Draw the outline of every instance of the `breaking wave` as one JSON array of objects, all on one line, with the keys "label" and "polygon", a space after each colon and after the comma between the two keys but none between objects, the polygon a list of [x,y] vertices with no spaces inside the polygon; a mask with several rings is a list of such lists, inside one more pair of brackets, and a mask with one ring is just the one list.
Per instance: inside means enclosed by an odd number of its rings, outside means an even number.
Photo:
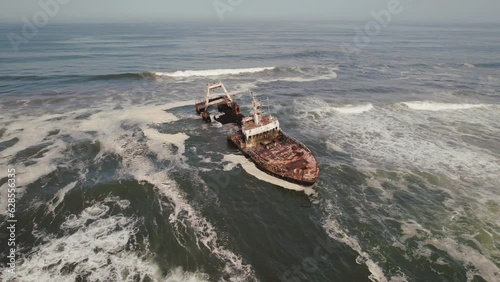
[{"label": "breaking wave", "polygon": [[[415,109],[423,109],[412,111],[400,111],[391,104],[379,106],[360,114],[336,114],[334,107],[329,105],[326,101],[313,99],[307,100],[297,99],[294,103],[297,119],[307,131],[309,127],[313,131],[319,128],[333,132],[328,138],[327,146],[331,142],[335,147],[348,152],[355,158],[363,162],[367,161],[372,164],[388,166],[405,167],[410,170],[417,169],[423,169],[444,174],[453,179],[459,178],[464,180],[475,181],[497,182],[500,167],[494,150],[477,143],[466,142],[470,132],[475,133],[473,126],[469,129],[460,127],[472,124],[483,124],[482,133],[494,136],[497,126],[498,112],[493,105],[481,105],[482,113],[472,110],[471,115],[463,115],[459,112],[449,109],[470,109],[479,105],[463,104],[430,104],[419,102],[407,103]],[[437,115],[440,110],[446,111],[446,116]],[[425,111],[430,108],[434,111]],[[428,120],[432,117],[437,120]]]},{"label": "breaking wave", "polygon": [[137,79],[135,80],[143,79],[153,79],[156,77],[154,73],[150,72],[144,72],[142,73],[121,73],[113,74],[91,75],[47,75],[43,76],[37,75],[15,76],[0,76],[0,81],[39,81],[54,80],[77,81],[88,81],[109,80]]},{"label": "breaking wave", "polygon": [[[139,220],[121,215],[109,216],[110,207],[102,203],[97,203],[83,210],[80,215],[70,214],[60,227],[66,232],[62,237],[56,238],[52,235],[45,235],[42,230],[39,237],[46,241],[24,258],[16,272],[17,279],[24,281],[76,281],[80,280],[89,281],[177,281],[208,281],[208,275],[203,273],[191,273],[185,272],[180,268],[175,268],[164,278],[160,268],[148,252],[140,251],[133,242]],[[9,279],[9,274],[5,272],[3,278]]]},{"label": "breaking wave", "polygon": [[411,109],[417,110],[428,111],[437,111],[458,110],[465,110],[469,109],[482,108],[492,106],[485,104],[459,104],[447,103],[443,103],[428,101],[415,101],[411,102],[403,102],[401,103]]},{"label": "breaking wave", "polygon": [[224,69],[202,70],[190,70],[170,72],[154,72],[155,75],[160,76],[164,76],[177,78],[198,77],[206,77],[226,75],[236,75],[246,73],[256,73],[275,69],[275,67],[264,67],[260,68],[252,68],[230,69]]},{"label": "breaking wave", "polygon": [[299,115],[304,118],[308,117],[312,117],[314,119],[317,117],[322,118],[331,117],[339,114],[344,115],[359,114],[367,112],[374,108],[373,104],[370,103],[366,104],[352,105],[334,106],[330,105],[322,100],[316,99],[310,99],[306,101],[298,99],[293,102],[298,106],[297,108]]},{"label": "breaking wave", "polygon": [[500,62],[493,62],[491,63],[486,63],[476,64],[476,66],[486,68],[500,68]]},{"label": "breaking wave", "polygon": [[38,81],[53,80],[88,81],[111,80],[121,80],[130,79],[134,80],[149,79],[154,79],[160,77],[180,78],[199,77],[212,77],[226,75],[235,75],[247,73],[256,73],[268,70],[276,69],[273,67],[265,67],[263,68],[228,69],[200,70],[192,70],[168,72],[153,72],[131,73],[102,74],[100,75],[57,75],[37,76],[33,75],[21,76],[0,76],[0,81]]},{"label": "breaking wave", "polygon": [[128,73],[114,74],[100,75],[94,76],[89,79],[93,80],[108,80],[129,79],[151,79],[155,78],[155,74],[150,72],[144,72],[142,73]]},{"label": "breaking wave", "polygon": [[324,67],[320,66],[312,67],[289,67],[263,67],[249,68],[227,69],[191,70],[170,71],[168,72],[160,71],[133,72],[109,74],[99,74],[95,75],[89,74],[48,75],[0,76],[0,81],[48,81],[53,80],[71,82],[100,81],[115,80],[135,80],[163,78],[180,79],[226,76],[232,76],[246,74],[254,74],[268,71],[272,73],[274,77],[263,79],[261,78],[256,81],[264,83],[279,81],[298,82],[307,82],[337,78],[336,67]]},{"label": "breaking wave", "polygon": [[341,107],[332,107],[333,110],[340,113],[345,114],[357,114],[369,111],[374,108],[373,107],[373,106],[370,102],[369,104],[361,105],[348,105]]},{"label": "breaking wave", "polygon": [[[185,141],[190,137],[184,133],[167,134],[157,131],[155,125],[177,121],[177,117],[166,110],[192,105],[193,101],[182,101],[161,105],[131,105],[127,107],[110,109],[109,105],[101,105],[107,110],[94,112],[84,119],[77,119],[87,110],[79,110],[65,114],[47,114],[35,117],[31,116],[22,117],[10,123],[3,134],[11,138],[18,138],[19,142],[1,152],[7,156],[0,161],[0,169],[13,160],[20,172],[18,177],[23,179],[23,186],[18,189],[19,200],[27,187],[39,179],[56,171],[70,146],[62,139],[66,137],[77,140],[88,139],[99,144],[92,161],[96,163],[104,162],[107,156],[119,156],[120,163],[117,173],[118,180],[132,178],[142,183],[146,182],[155,187],[165,205],[170,205],[173,210],[167,220],[179,234],[183,230],[191,230],[194,234],[197,246],[201,249],[206,248],[225,265],[222,271],[234,279],[245,281],[252,280],[254,273],[252,267],[244,262],[241,256],[228,249],[221,240],[214,225],[202,215],[167,173],[170,167],[186,167],[184,154]],[[27,258],[26,265],[35,266],[38,271],[29,268],[26,272],[20,273],[25,280],[45,278],[41,280],[74,280],[81,276],[95,282],[100,277],[106,280],[126,280],[128,276],[123,277],[121,273],[127,273],[142,280],[164,280],[157,278],[157,266],[146,262],[142,257],[136,257],[134,252],[125,250],[128,246],[128,239],[135,235],[136,220],[120,216],[107,217],[110,208],[103,202],[85,209],[80,215],[72,215],[61,225],[62,229],[72,234],[62,238],[52,238],[47,244],[37,247],[37,255]],[[76,187],[77,182],[72,182],[57,192],[48,205],[48,212],[55,213],[61,206],[67,193]],[[18,153],[27,149],[34,148],[41,152],[35,157],[26,156],[32,161],[30,167],[17,163]],[[6,211],[6,196],[2,191],[7,191],[6,184],[2,184],[0,198],[1,211]],[[56,251],[66,249],[67,257],[60,262],[61,252]],[[50,264],[54,266],[45,272],[40,265],[45,266]],[[98,265],[95,272],[89,272],[96,260]],[[180,273],[190,279],[198,274],[188,274]],[[170,281],[178,281],[175,271]],[[159,168],[158,162],[169,165]],[[103,251],[93,255],[95,248]],[[48,143],[41,149],[35,146]],[[43,259],[51,258],[45,265]],[[99,240],[93,238],[100,235]],[[149,157],[155,155],[154,160]]]}]

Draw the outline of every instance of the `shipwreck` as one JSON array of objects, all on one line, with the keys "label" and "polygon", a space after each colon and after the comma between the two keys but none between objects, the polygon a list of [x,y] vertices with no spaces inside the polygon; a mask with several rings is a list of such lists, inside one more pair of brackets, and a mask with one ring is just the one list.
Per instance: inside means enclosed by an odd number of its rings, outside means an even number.
[{"label": "shipwreck", "polygon": [[[214,118],[221,123],[237,123],[240,127],[237,132],[227,137],[229,143],[235,146],[261,170],[271,175],[287,181],[306,186],[311,186],[315,184],[319,176],[319,164],[312,151],[299,141],[288,135],[281,129],[279,121],[276,117],[263,112],[261,102],[252,94],[252,116],[245,116],[241,113],[240,108],[234,99],[230,96],[222,83],[215,83],[208,86],[205,101],[196,104],[196,110],[198,114],[202,115],[203,119],[208,122],[213,121],[209,113],[209,108],[216,107],[224,115]],[[210,91],[216,88],[223,88],[224,94],[218,97],[210,98]]]}]

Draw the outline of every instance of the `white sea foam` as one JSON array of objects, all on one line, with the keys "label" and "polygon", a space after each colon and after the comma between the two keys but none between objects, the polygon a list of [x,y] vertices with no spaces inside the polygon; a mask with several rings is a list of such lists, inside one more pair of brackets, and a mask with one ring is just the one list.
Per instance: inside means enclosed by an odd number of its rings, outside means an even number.
[{"label": "white sea foam", "polygon": [[415,237],[422,238],[423,235],[428,235],[432,233],[427,229],[423,228],[421,225],[416,222],[412,221],[408,222],[404,222],[401,226],[402,231],[404,235],[400,237],[399,241],[403,243],[407,240]]},{"label": "white sea foam", "polygon": [[[183,164],[182,160],[172,155],[172,151],[165,147],[165,143],[174,144],[179,149],[176,155],[182,155],[185,150],[184,142],[189,137],[183,133],[175,134],[163,134],[150,127],[151,121],[141,115],[141,111],[135,110],[134,119],[129,121],[131,115],[125,115],[126,120],[138,126],[148,140],[145,144],[139,141],[141,136],[125,130],[120,127],[122,119],[113,119],[114,115],[110,115],[104,126],[105,130],[100,130],[97,138],[101,143],[101,155],[112,153],[120,155],[122,162],[119,177],[132,177],[138,181],[150,183],[168,200],[174,211],[168,218],[178,234],[182,224],[183,229],[193,230],[199,247],[206,247],[212,254],[225,263],[225,272],[235,280],[240,281],[251,280],[254,274],[252,268],[244,263],[241,257],[221,245],[216,230],[209,221],[204,218],[186,199],[185,195],[175,183],[168,177],[168,169],[160,168],[146,156],[146,152],[154,152],[157,156],[159,161],[166,160],[174,161],[173,166],[177,167]],[[163,117],[152,121],[161,122],[176,120],[174,116],[163,113]],[[92,130],[102,116],[92,120],[86,126],[86,130]],[[166,107],[160,107],[156,110],[164,109]]]},{"label": "white sea foam", "polygon": [[[371,259],[370,255],[363,250],[360,244],[356,238],[349,236],[348,232],[343,229],[335,218],[329,215],[323,222],[323,227],[331,238],[345,244],[355,251],[359,254],[359,256],[356,261],[359,263],[364,263],[368,268],[371,274],[369,277],[371,281],[383,282],[387,282],[383,269],[375,262]],[[327,208],[329,211],[332,207],[332,203],[328,201]]]},{"label": "white sea foam", "polygon": [[61,117],[61,115],[54,115],[50,114],[36,117],[21,117],[14,120],[9,124],[7,125],[7,129],[3,137],[6,139],[18,138],[19,140],[17,143],[10,147],[5,149],[2,153],[4,157],[3,160],[7,159],[20,151],[35,145],[41,144],[44,139],[50,131],[54,129],[54,122],[50,119]]},{"label": "white sea foam", "polygon": [[77,181],[75,181],[70,183],[58,191],[54,197],[51,202],[48,203],[48,210],[53,213],[55,210],[61,203],[64,199],[65,196],[67,192],[75,187],[77,183]]},{"label": "white sea foam", "polygon": [[[398,172],[394,179],[383,176],[383,182],[389,185],[373,185],[377,179],[369,179],[367,186],[381,190],[379,200],[370,199],[369,203],[356,204],[367,208],[356,209],[355,217],[368,221],[381,219],[377,216],[370,214],[372,204],[377,206],[374,214],[383,209],[391,215],[390,221],[401,220],[401,233],[383,243],[402,249],[410,259],[415,257],[432,258],[433,250],[421,242],[435,243],[439,249],[449,253],[458,260],[462,261],[470,276],[476,273],[488,281],[495,279],[494,273],[499,271],[494,267],[494,258],[498,257],[498,250],[490,243],[496,235],[492,231],[498,222],[498,218],[491,209],[486,207],[486,202],[498,199],[500,164],[499,157],[489,151],[461,140],[462,132],[483,132],[487,136],[498,136],[500,113],[495,107],[485,106],[481,110],[455,111],[435,111],[403,110],[390,104],[378,106],[360,115],[331,115],[324,100],[297,100],[294,104],[297,113],[295,117],[304,133],[313,135],[319,132],[332,132],[326,140],[327,149],[348,152],[351,156],[355,167],[367,175],[376,175],[375,170],[384,169]],[[410,191],[412,186],[404,179],[405,175],[415,176],[423,172],[438,176],[439,182],[448,183],[442,188],[441,184],[429,183],[422,189],[437,190],[459,202],[466,201],[469,212],[454,206],[451,199],[446,202],[446,210],[452,210],[444,220],[450,224],[436,231],[433,224],[425,225],[410,219],[422,217],[420,208],[394,208],[393,194],[401,189],[418,197],[419,191]],[[332,209],[326,209],[327,219],[324,224],[337,231],[331,235],[348,244],[354,249],[367,252],[375,262],[384,259],[381,255],[391,255],[377,250],[357,248],[359,246],[341,231],[355,237],[342,229],[335,220]],[[477,218],[477,223],[472,226],[456,219],[460,217],[468,218],[472,216]],[[480,250],[475,250],[460,243],[464,238],[474,244]],[[452,242],[442,242],[441,233],[445,231]],[[382,273],[378,267],[372,265],[371,273]],[[393,276],[395,271],[384,269],[386,275]],[[417,243],[422,246],[417,250],[411,245]]]},{"label": "white sea foam", "polygon": [[[127,141],[122,138],[131,134],[122,128],[122,124],[134,125],[146,130],[149,124],[169,123],[177,120],[178,118],[172,114],[164,111],[170,107],[177,107],[185,103],[171,105],[139,106],[128,108],[97,113],[76,125],[77,132],[72,132],[74,136],[86,137],[86,134],[80,132],[96,132],[95,139],[99,141],[101,145],[101,150],[97,158],[101,158],[105,153],[115,153],[119,155],[126,155],[138,150],[136,148],[125,149],[132,146],[129,144],[122,144]],[[141,143],[135,143],[139,147],[145,145]],[[124,145],[129,145],[128,147]]]},{"label": "white sea foam", "polygon": [[341,147],[334,143],[330,141],[327,141],[326,144],[328,149],[339,152],[345,152]]},{"label": "white sea foam", "polygon": [[[173,143],[180,150],[176,153],[182,155],[185,150],[184,142],[189,137],[183,133],[175,134],[162,134],[149,127],[150,123],[176,120],[174,116],[163,113],[163,117],[152,121],[148,117],[144,117],[141,111],[135,109],[133,122],[138,125],[148,140],[144,146],[139,146],[138,137],[123,131],[116,122],[105,125],[107,131],[101,130],[104,134],[98,138],[102,143],[103,150],[119,154],[122,158],[122,168],[119,172],[123,175],[129,175],[139,181],[145,181],[155,186],[161,194],[165,196],[173,207],[174,213],[168,217],[176,230],[179,224],[194,231],[198,242],[200,242],[218,258],[226,264],[226,272],[237,280],[249,280],[253,275],[253,271],[250,266],[243,263],[242,258],[220,245],[216,231],[212,224],[202,217],[196,209],[185,199],[185,195],[169,177],[164,169],[160,169],[149,159],[144,154],[144,150],[156,153],[159,160],[171,159],[171,153],[166,152],[165,143]],[[165,106],[156,108],[157,111],[164,111]],[[97,120],[90,125],[97,124]],[[174,164],[179,166],[179,161]],[[132,115],[126,115],[127,119]]]},{"label": "white sea foam", "polygon": [[[471,281],[474,275],[478,275],[487,281],[498,281],[500,274],[500,268],[493,262],[476,250],[466,245],[460,244],[451,238],[445,238],[441,239],[434,238],[423,241],[420,246],[431,245],[440,250],[445,252],[455,259],[462,262],[463,264],[467,266],[467,273],[468,281]],[[473,265],[473,268],[469,267]]]},{"label": "white sea foam", "polygon": [[281,179],[272,176],[264,172],[256,167],[255,164],[250,161],[242,155],[238,155],[230,154],[224,156],[223,160],[235,164],[240,164],[245,171],[251,175],[261,180],[284,188],[297,191],[303,191],[307,194],[313,194],[314,190],[310,187],[307,187],[285,181]]},{"label": "white sea foam", "polygon": [[[499,112],[492,108],[484,108],[482,112],[472,111],[467,116],[457,112],[444,112],[402,111],[389,105],[374,108],[360,115],[350,114],[333,115],[329,113],[329,108],[324,101],[311,99],[306,101],[296,100],[295,104],[296,118],[302,129],[313,134],[319,130],[333,133],[326,139],[327,143],[334,143],[336,147],[326,147],[338,151],[338,147],[348,153],[364,167],[375,164],[379,169],[381,164],[388,169],[396,167],[409,170],[415,169],[441,173],[452,179],[460,179],[474,181],[480,180],[492,183],[499,181],[497,176],[500,172],[500,162],[496,156],[483,149],[472,146],[468,143],[461,141],[459,127],[463,124],[481,124],[488,135],[495,136],[498,126]],[[429,120],[429,115],[433,115],[434,120]]]},{"label": "white sea foam", "polygon": [[297,83],[306,82],[311,82],[325,80],[329,80],[337,78],[336,67],[331,67],[318,74],[311,74],[300,70],[300,68],[295,68],[295,71],[301,73],[295,76],[284,77],[270,78],[262,78],[258,79],[253,82],[247,82],[237,84],[235,90],[229,91],[234,95],[249,92],[259,84],[264,84],[284,81],[285,82],[299,82]]},{"label": "white sea foam", "polygon": [[168,147],[169,144],[174,145],[178,148],[178,152],[177,152],[180,157],[185,153],[185,141],[190,137],[184,133],[170,134],[163,134],[152,128],[146,128],[142,130],[146,138],[148,138],[147,145],[159,158],[164,160],[169,159],[172,155],[172,151],[170,147]]},{"label": "white sea foam", "polygon": [[288,77],[272,79],[268,79],[268,80],[264,79],[258,80],[258,83],[266,83],[282,81],[289,82],[311,82],[323,80],[328,80],[332,79],[337,78],[337,73],[333,71],[332,70],[329,74],[309,77]]},{"label": "white sea foam", "polygon": [[[38,246],[21,260],[19,265],[16,269],[16,279],[24,281],[76,281],[78,276],[86,276],[88,281],[131,281],[137,278],[141,280],[147,276],[155,281],[208,281],[208,275],[201,273],[192,273],[184,272],[178,268],[174,269],[164,278],[159,267],[147,254],[147,250],[141,254],[132,250],[128,250],[130,239],[136,232],[137,220],[119,215],[115,216],[107,216],[109,208],[101,202],[87,208],[79,215],[69,216],[63,224],[63,227],[73,226],[64,236],[56,238],[50,235],[43,236],[52,238]],[[3,272],[3,280],[9,279],[8,272]],[[88,220],[94,220],[87,225]]]},{"label": "white sea foam", "polygon": [[[106,155],[113,154],[120,156],[121,162],[118,177],[132,176],[139,181],[145,181],[155,186],[158,190],[174,208],[174,212],[169,219],[175,229],[179,230],[179,225],[184,225],[183,230],[193,230],[199,246],[209,249],[211,253],[225,264],[224,272],[236,281],[245,281],[252,280],[254,275],[251,266],[244,264],[242,258],[222,245],[215,228],[186,199],[182,192],[168,176],[168,168],[160,168],[147,157],[148,152],[154,152],[160,161],[167,159],[174,161],[173,167],[181,163],[187,137],[184,133],[172,134],[161,134],[150,125],[175,121],[178,118],[164,110],[194,104],[191,100],[164,105],[133,105],[111,110],[96,112],[85,119],[74,119],[83,112],[77,111],[58,116],[57,122],[50,121],[54,116],[27,117],[16,120],[8,125],[4,136],[17,137],[21,140],[6,152],[11,155],[30,146],[40,144],[51,130],[60,129],[59,135],[68,135],[77,140],[90,139],[99,142],[100,151],[93,162],[100,162]],[[66,280],[59,276],[62,265],[54,267],[54,271],[43,271],[40,265],[47,254],[54,253],[52,257],[54,261],[61,256],[57,251],[60,244],[70,244],[71,251],[66,254],[68,263],[80,263],[82,270],[96,266],[104,269],[92,272],[90,280],[96,277],[107,280],[117,280],[109,275],[114,275],[117,264],[121,274],[121,268],[138,267],[128,271],[137,271],[156,278],[156,266],[152,266],[131,254],[118,251],[130,235],[131,224],[129,219],[122,217],[104,218],[110,207],[102,203],[85,209],[80,216],[71,215],[61,226],[62,230],[75,233],[65,238],[53,240],[36,252],[42,256],[34,256],[27,261],[25,265],[35,265],[37,270],[27,267],[25,272],[20,273],[25,280],[33,279],[52,280]],[[29,174],[28,167],[20,170],[19,179],[25,185],[55,170],[59,159],[64,157],[61,152],[67,148],[56,135],[47,139],[54,142],[37,164],[31,165],[36,170]],[[106,262],[108,255],[88,255],[97,246],[114,253],[112,265]],[[49,204],[49,210],[53,211],[61,202],[65,194],[75,186],[71,185],[61,189],[58,198],[54,197],[54,205]],[[80,270],[77,266],[77,270],[67,275],[72,275],[68,280],[74,281]],[[173,144],[178,148],[177,153],[173,153],[171,148],[166,148],[164,144]],[[11,159],[7,157],[2,160],[2,167]],[[100,233],[98,242],[91,236]],[[80,229],[90,221],[95,221],[86,228]],[[125,209],[129,203],[120,203]],[[173,280],[180,275],[171,274]],[[111,228],[99,228],[102,224]],[[2,203],[7,198],[2,196]]]},{"label": "white sea foam", "polygon": [[416,110],[427,111],[444,111],[459,110],[463,110],[488,107],[492,105],[482,104],[459,104],[447,103],[443,103],[428,101],[414,101],[412,102],[403,102],[402,104],[406,105],[408,108]]},{"label": "white sea foam", "polygon": [[314,119],[318,116],[323,119],[328,118],[335,116],[339,114],[344,115],[352,115],[364,113],[374,109],[373,105],[371,103],[354,105],[349,104],[345,105],[331,105],[323,100],[311,98],[306,101],[300,100],[295,100],[294,103],[300,106],[299,110],[298,115],[301,119]]},{"label": "white sea foam", "polygon": [[337,78],[337,72],[336,74],[337,67],[328,67],[330,68],[322,67],[318,67],[314,69],[313,73],[306,72],[299,68],[291,68],[295,71],[301,74],[298,76],[285,77],[270,79],[261,79],[257,80],[257,83],[267,83],[283,81],[288,82],[311,82],[325,80],[329,80]]},{"label": "white sea foam", "polygon": [[333,110],[340,113],[345,114],[357,114],[366,112],[372,109],[373,109],[373,105],[370,103],[362,105],[347,105],[340,107],[332,107]]},{"label": "white sea foam", "polygon": [[[86,120],[74,120],[73,118],[87,112],[85,110],[77,111],[66,114],[48,114],[37,116],[28,116],[16,117],[6,126],[7,130],[4,134],[5,139],[19,138],[19,142],[1,152],[4,157],[0,160],[0,167],[7,167],[8,162],[19,152],[30,147],[46,142],[51,144],[44,149],[44,153],[36,159],[30,158],[34,163],[27,166],[22,163],[14,164],[17,170],[18,190],[18,196],[21,196],[25,187],[44,176],[54,172],[57,168],[56,160],[64,158],[63,152],[68,145],[54,136],[47,136],[50,131],[61,130],[60,134],[67,134],[77,138],[89,138],[87,132],[96,131],[104,140],[103,144],[110,146],[115,145],[113,133],[119,133],[123,131],[120,127],[124,122],[134,123],[143,125],[151,123],[159,123],[175,121],[177,118],[164,110],[188,105],[192,105],[194,100],[177,102],[164,105],[144,105],[115,110],[109,110],[95,113]],[[6,198],[0,195],[0,207],[4,207]],[[6,208],[1,208],[0,213],[4,213]]]},{"label": "white sea foam", "polygon": [[224,69],[202,70],[191,70],[171,72],[155,72],[155,75],[159,76],[163,76],[179,78],[194,77],[206,77],[215,76],[232,75],[236,75],[246,73],[253,73],[262,72],[266,70],[271,70],[276,67],[262,67],[260,68],[252,68],[230,69]]},{"label": "white sea foam", "polygon": [[106,203],[115,203],[123,210],[129,207],[130,205],[130,201],[121,199],[119,197],[115,196],[109,196],[104,199],[105,204]]},{"label": "white sea foam", "polygon": [[224,271],[236,281],[244,281],[253,280],[254,274],[250,265],[244,264],[242,258],[236,254],[222,246],[219,241],[217,232],[211,223],[200,215],[198,211],[187,201],[182,191],[168,177],[165,172],[155,168],[154,164],[142,157],[137,157],[127,160],[127,168],[125,172],[134,176],[134,178],[140,181],[145,181],[154,185],[162,195],[166,196],[174,211],[170,214],[169,220],[177,232],[180,226],[193,230],[197,241],[198,247],[205,247],[216,257],[226,264]]},{"label": "white sea foam", "polygon": [[[16,145],[5,150],[10,154],[0,160],[0,169],[7,172],[7,168],[15,168],[16,172],[16,196],[19,200],[24,194],[26,187],[40,178],[56,171],[57,167],[53,160],[62,157],[62,151],[64,147],[61,141],[55,142],[55,143],[44,148],[45,152],[38,158],[31,160],[35,163],[28,165],[21,163],[17,163],[14,165],[8,165],[9,161],[14,157],[16,152],[12,148],[17,149],[20,151],[37,144],[37,142],[41,142],[42,140],[41,136],[37,135],[35,137],[31,137],[23,131],[16,131],[16,137],[20,137],[24,140],[23,142],[19,141]],[[1,186],[6,189],[0,190],[0,215],[6,214],[7,208],[7,183]]]}]

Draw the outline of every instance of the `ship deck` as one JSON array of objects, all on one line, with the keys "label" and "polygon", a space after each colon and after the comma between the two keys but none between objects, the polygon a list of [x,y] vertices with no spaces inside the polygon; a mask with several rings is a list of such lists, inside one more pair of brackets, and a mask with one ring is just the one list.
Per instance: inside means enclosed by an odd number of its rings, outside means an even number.
[{"label": "ship deck", "polygon": [[265,116],[261,117],[260,125],[256,125],[252,119],[249,121],[244,122],[243,127],[244,130],[249,130],[254,129],[259,127],[264,126],[271,123],[276,121],[276,118],[269,116]]},{"label": "ship deck", "polygon": [[319,167],[316,159],[312,153],[304,146],[280,131],[280,137],[273,140],[268,140],[252,147],[246,147],[240,138],[234,138],[238,135],[229,137],[236,144],[244,152],[252,158],[256,163],[269,172],[283,178],[304,183],[314,183],[319,175]]}]

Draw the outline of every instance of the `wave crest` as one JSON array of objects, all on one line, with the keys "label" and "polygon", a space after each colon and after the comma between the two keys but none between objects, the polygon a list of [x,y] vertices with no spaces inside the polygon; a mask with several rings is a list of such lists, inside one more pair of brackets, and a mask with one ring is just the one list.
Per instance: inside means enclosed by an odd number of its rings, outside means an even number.
[{"label": "wave crest", "polygon": [[443,103],[428,101],[415,101],[411,102],[403,102],[401,103],[411,109],[417,110],[428,111],[436,111],[457,110],[462,110],[487,107],[492,105],[482,104],[461,104],[447,103]]},{"label": "wave crest", "polygon": [[202,70],[190,70],[170,72],[153,72],[157,76],[164,76],[177,78],[198,77],[208,77],[212,76],[231,75],[236,75],[246,73],[256,73],[275,69],[275,67],[263,67],[259,68],[252,68],[230,69],[224,69]]},{"label": "wave crest", "polygon": [[341,107],[332,107],[333,110],[340,113],[345,114],[356,114],[366,112],[371,110],[372,108],[373,110],[373,105],[370,103],[362,105],[348,105]]},{"label": "wave crest", "polygon": [[131,73],[111,74],[93,76],[90,80],[105,80],[126,79],[136,79],[155,78],[155,74],[150,72],[145,72],[141,73]]}]

